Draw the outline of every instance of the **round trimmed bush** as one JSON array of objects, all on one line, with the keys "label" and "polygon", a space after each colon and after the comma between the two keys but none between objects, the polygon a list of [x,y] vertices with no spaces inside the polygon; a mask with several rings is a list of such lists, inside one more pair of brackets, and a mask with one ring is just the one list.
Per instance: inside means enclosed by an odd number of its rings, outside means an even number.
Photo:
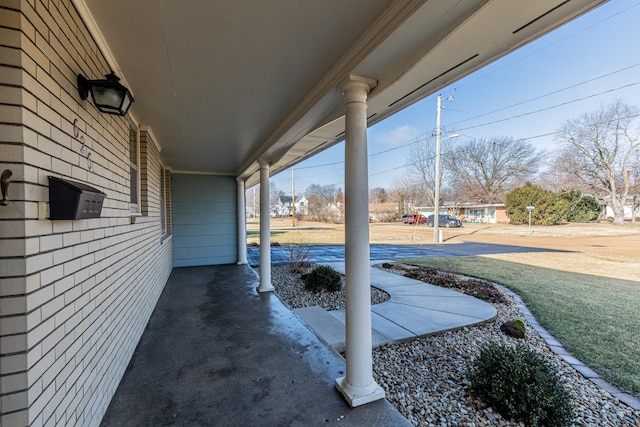
[{"label": "round trimmed bush", "polygon": [[342,276],[331,267],[326,265],[322,265],[314,268],[305,278],[305,287],[309,290],[316,292],[324,290],[332,292],[341,290],[342,286]]},{"label": "round trimmed bush", "polygon": [[521,345],[514,347],[492,343],[482,348],[480,354],[475,360],[469,376],[474,392],[489,403],[503,416],[521,421],[530,426],[563,426],[570,425],[573,419],[571,395],[562,385],[556,371],[540,354]]}]

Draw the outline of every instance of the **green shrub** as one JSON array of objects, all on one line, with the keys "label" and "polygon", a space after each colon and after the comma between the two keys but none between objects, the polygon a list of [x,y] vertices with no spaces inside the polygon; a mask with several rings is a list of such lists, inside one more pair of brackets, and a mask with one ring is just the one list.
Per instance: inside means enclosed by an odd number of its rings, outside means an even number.
[{"label": "green shrub", "polygon": [[506,196],[505,206],[506,214],[510,219],[510,224],[528,224],[529,212],[525,207],[534,205],[535,209],[531,212],[531,223],[537,225],[555,225],[563,223],[565,221],[569,207],[569,202],[558,195],[539,186],[528,182],[523,186],[515,189]]},{"label": "green shrub", "polygon": [[571,222],[589,222],[596,221],[600,216],[600,206],[597,200],[593,196],[583,195],[577,190],[567,191],[560,193],[560,197],[566,200],[569,204],[569,208],[567,212],[567,220]]},{"label": "green shrub", "polygon": [[479,397],[484,399],[506,418],[513,418],[530,426],[544,425],[549,426],[561,426],[570,425],[573,419],[571,395],[561,384],[555,369],[536,352],[521,345],[514,347],[492,343],[482,348],[480,354],[475,360],[469,376],[473,388]]},{"label": "green shrub", "polygon": [[326,265],[322,265],[314,268],[304,279],[306,288],[312,291],[317,292],[322,290],[326,290],[331,292],[338,291],[342,288],[342,276],[331,267]]}]

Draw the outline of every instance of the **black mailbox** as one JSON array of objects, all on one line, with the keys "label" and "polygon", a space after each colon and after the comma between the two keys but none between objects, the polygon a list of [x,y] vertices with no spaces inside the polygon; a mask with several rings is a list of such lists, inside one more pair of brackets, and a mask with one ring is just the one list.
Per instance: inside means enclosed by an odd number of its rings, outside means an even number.
[{"label": "black mailbox", "polygon": [[106,194],[86,184],[70,181],[52,176],[49,176],[49,196],[50,220],[58,220],[96,218],[100,217],[104,198]]}]

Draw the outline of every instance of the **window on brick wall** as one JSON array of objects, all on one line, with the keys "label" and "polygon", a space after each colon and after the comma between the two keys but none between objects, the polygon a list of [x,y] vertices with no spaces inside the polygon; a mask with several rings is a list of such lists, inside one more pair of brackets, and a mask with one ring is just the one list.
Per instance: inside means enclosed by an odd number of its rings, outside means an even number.
[{"label": "window on brick wall", "polygon": [[161,226],[162,234],[161,241],[168,239],[172,233],[172,221],[171,202],[172,198],[171,187],[171,171],[161,166],[160,175],[161,179],[160,192],[160,206]]},{"label": "window on brick wall", "polygon": [[130,199],[131,213],[136,214],[140,213],[140,133],[137,125],[131,124],[129,134],[129,161],[130,183]]},{"label": "window on brick wall", "polygon": [[161,167],[160,170],[160,205],[161,227],[162,233],[163,235],[167,234],[166,215],[166,177],[165,179],[166,170]]}]

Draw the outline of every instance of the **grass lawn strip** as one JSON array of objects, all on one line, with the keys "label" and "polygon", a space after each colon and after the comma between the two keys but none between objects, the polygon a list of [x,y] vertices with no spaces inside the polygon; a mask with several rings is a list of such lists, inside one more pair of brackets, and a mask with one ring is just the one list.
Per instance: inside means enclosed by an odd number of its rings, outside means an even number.
[{"label": "grass lawn strip", "polygon": [[636,282],[554,270],[484,257],[444,257],[407,260],[403,262],[434,268],[443,268],[448,271],[499,283],[518,293],[542,325],[561,341],[566,349],[621,389],[640,398],[640,311],[637,304],[640,300],[640,283]]}]

